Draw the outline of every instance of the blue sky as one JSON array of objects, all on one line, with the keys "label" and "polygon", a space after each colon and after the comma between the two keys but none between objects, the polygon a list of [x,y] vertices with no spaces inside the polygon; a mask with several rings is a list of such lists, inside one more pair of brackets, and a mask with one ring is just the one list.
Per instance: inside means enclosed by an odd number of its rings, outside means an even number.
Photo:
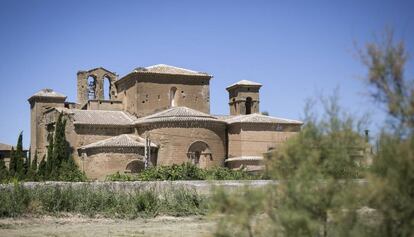
[{"label": "blue sky", "polygon": [[[34,0],[30,1],[0,0],[0,73],[1,77],[0,96],[0,142],[15,144],[19,130],[24,130],[24,144],[28,147],[30,131],[29,122],[30,118],[28,98],[42,88],[51,88],[68,96],[69,101],[76,101],[76,71],[102,66],[123,76],[136,67],[162,63],[210,73],[215,77],[211,82],[211,112],[215,114],[228,114],[228,99],[225,87],[239,80],[245,79],[264,83],[261,92],[261,110],[276,116],[297,119],[301,117],[305,99],[321,93],[330,94],[335,87],[340,87],[341,105],[357,114],[366,111],[373,113],[373,122],[369,129],[376,129],[383,118],[381,111],[377,110],[366,95],[366,87],[358,78],[365,75],[366,71],[354,55],[354,40],[362,44],[375,38],[374,34],[383,31],[385,27],[393,27],[397,37],[405,39],[409,52],[414,53],[414,1],[353,1],[212,1],[93,1],[85,0],[63,1]],[[411,61],[407,75],[413,77],[413,65]]]}]

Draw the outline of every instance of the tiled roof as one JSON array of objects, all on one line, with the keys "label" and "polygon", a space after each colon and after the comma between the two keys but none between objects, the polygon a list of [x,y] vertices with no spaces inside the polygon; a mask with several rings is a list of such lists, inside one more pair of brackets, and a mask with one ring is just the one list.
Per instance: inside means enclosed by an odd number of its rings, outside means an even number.
[{"label": "tiled roof", "polygon": [[217,122],[215,121],[221,122],[217,118],[211,115],[192,109],[185,107],[175,107],[141,118],[137,120],[137,123],[159,122],[178,121],[208,121]]},{"label": "tiled roof", "polygon": [[78,110],[74,109],[69,112],[73,114],[74,124],[78,124],[99,125],[115,125],[124,126],[133,125],[136,118],[126,112],[120,111],[114,111],[92,110]]},{"label": "tiled roof", "polygon": [[66,96],[53,90],[53,89],[46,88],[39,91],[30,97],[29,100],[30,100],[35,97],[42,97],[59,98],[66,99]]},{"label": "tiled roof", "polygon": [[148,73],[156,73],[163,74],[182,75],[203,76],[209,76],[207,73],[199,72],[187,69],[177,67],[163,64],[159,64],[151,66],[136,68],[133,72]]},{"label": "tiled roof", "polygon": [[12,146],[7,144],[0,143],[0,150],[7,151],[12,149]]},{"label": "tiled roof", "polygon": [[[92,143],[81,147],[80,149],[101,148],[110,147],[117,148],[138,147],[144,147],[145,145],[145,139],[140,137],[140,136],[135,135],[123,134],[118,136]],[[151,147],[157,147],[157,145],[153,143],[151,143]]]},{"label": "tiled roof", "polygon": [[242,80],[240,81],[239,81],[233,84],[226,88],[227,89],[229,89],[236,86],[257,86],[261,87],[262,85],[262,84],[255,82],[247,80]]},{"label": "tiled roof", "polygon": [[238,115],[229,117],[225,117],[222,119],[228,123],[228,124],[239,123],[263,123],[284,124],[303,124],[303,122],[296,120],[287,119],[274,117],[260,114],[256,113],[252,114],[246,115]]}]

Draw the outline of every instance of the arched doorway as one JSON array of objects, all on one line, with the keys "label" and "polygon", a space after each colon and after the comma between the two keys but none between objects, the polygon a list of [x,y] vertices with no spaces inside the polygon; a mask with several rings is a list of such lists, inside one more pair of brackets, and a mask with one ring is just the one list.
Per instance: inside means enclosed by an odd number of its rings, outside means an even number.
[{"label": "arched doorway", "polygon": [[205,168],[208,167],[208,164],[211,159],[212,161],[212,154],[210,149],[208,145],[204,142],[200,141],[195,141],[197,142],[192,143],[189,148],[187,154],[189,161],[190,162],[201,168]]},{"label": "arched doorway", "polygon": [[245,106],[246,110],[246,114],[251,114],[252,100],[252,98],[251,97],[247,97],[246,99]]},{"label": "arched doorway", "polygon": [[142,171],[143,169],[144,171],[144,162],[140,160],[135,160],[131,161],[131,162],[127,164],[126,168],[126,172],[129,173],[138,173]]}]

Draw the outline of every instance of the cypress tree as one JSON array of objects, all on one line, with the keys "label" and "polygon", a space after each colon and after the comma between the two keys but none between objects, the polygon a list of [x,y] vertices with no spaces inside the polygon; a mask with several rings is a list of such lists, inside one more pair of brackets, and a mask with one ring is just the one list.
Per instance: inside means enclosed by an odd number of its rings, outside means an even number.
[{"label": "cypress tree", "polygon": [[39,165],[39,166],[37,174],[37,178],[40,180],[46,180],[47,176],[46,173],[47,175],[47,165],[46,156],[44,155]]},{"label": "cypress tree", "polygon": [[8,179],[9,173],[5,164],[4,159],[0,158],[0,183],[6,181]]},{"label": "cypress tree", "polygon": [[55,136],[54,135],[53,155],[52,153],[53,159],[53,164],[52,168],[53,174],[57,176],[59,175],[59,171],[62,166],[62,164],[68,160],[69,154],[68,150],[68,146],[65,135],[65,131],[66,121],[63,117],[62,113],[61,113],[58,118],[56,125]]},{"label": "cypress tree", "polygon": [[9,170],[9,174],[13,177],[16,171],[16,159],[15,154],[14,147],[12,147],[10,154]]},{"label": "cypress tree", "polygon": [[47,153],[46,157],[43,157],[41,164],[44,163],[44,167],[42,167],[42,177],[46,180],[53,177],[51,177],[51,176],[53,164],[54,163],[53,158],[53,147],[54,143],[53,136],[50,136],[49,139],[49,143],[47,149]]},{"label": "cypress tree", "polygon": [[37,152],[35,152],[35,154],[34,158],[32,162],[29,162],[30,167],[29,168],[27,175],[27,178],[30,180],[37,180],[37,161],[38,157],[37,156]]},{"label": "cypress tree", "polygon": [[23,149],[23,133],[22,131],[19,135],[16,148],[16,151],[14,152],[16,164],[15,169],[15,176],[19,178],[19,179],[23,179],[25,175],[25,167],[24,169],[25,164],[24,159],[25,159]]}]

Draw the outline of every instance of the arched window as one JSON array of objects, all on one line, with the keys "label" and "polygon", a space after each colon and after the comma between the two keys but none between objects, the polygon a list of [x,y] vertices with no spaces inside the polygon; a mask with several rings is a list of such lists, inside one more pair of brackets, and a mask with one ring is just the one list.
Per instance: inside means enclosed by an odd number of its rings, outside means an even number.
[{"label": "arched window", "polygon": [[112,95],[111,94],[111,78],[110,80],[109,76],[105,75],[103,78],[103,87],[104,85],[103,89],[104,99],[106,100],[110,100]]},{"label": "arched window", "polygon": [[247,97],[246,99],[245,106],[246,110],[246,114],[251,114],[252,100],[252,98],[251,97]]},{"label": "arched window", "polygon": [[234,98],[233,97],[232,101],[234,109],[234,112],[237,112],[237,108],[236,99]]},{"label": "arched window", "polygon": [[142,171],[143,169],[144,171],[144,162],[140,160],[134,160],[129,163],[128,164],[126,168],[126,171],[130,173],[137,173]]},{"label": "arched window", "polygon": [[94,76],[90,76],[87,78],[88,88],[88,99],[91,100],[96,99],[96,78]]},{"label": "arched window", "polygon": [[209,162],[212,158],[212,154],[210,149],[208,145],[204,142],[200,141],[195,141],[197,142],[192,143],[189,148],[187,154],[187,155],[190,160],[190,162],[202,168],[206,168]]},{"label": "arched window", "polygon": [[170,107],[175,107],[176,105],[176,92],[177,88],[176,87],[172,87],[170,90]]}]

